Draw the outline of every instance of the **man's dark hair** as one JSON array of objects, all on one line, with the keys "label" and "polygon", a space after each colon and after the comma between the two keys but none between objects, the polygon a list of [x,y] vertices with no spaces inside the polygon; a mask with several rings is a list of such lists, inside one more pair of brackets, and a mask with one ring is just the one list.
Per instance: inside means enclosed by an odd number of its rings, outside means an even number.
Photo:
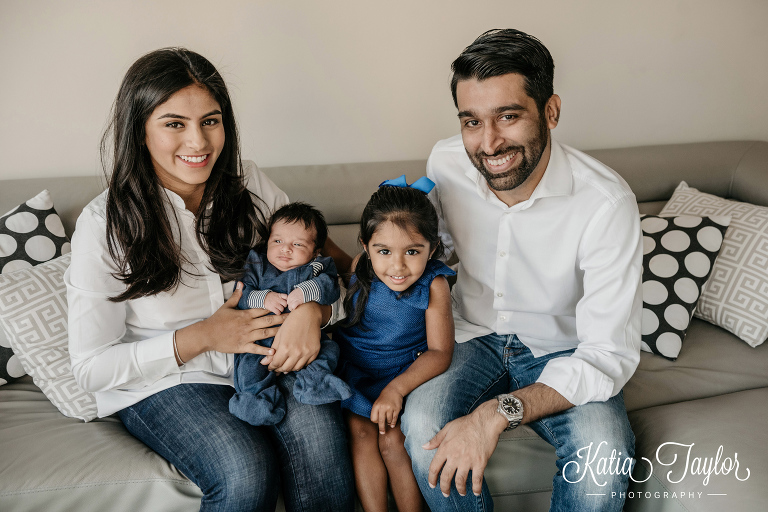
[{"label": "man's dark hair", "polygon": [[525,91],[535,101],[540,113],[542,113],[546,103],[553,94],[554,62],[548,50],[538,39],[523,32],[513,29],[493,29],[484,33],[468,46],[452,64],[452,72],[451,87],[454,103],[457,107],[457,83],[462,80],[475,79],[479,81],[511,73],[521,74],[525,81]]},{"label": "man's dark hair", "polygon": [[306,229],[315,228],[316,234],[314,242],[316,250],[322,249],[327,239],[328,233],[327,225],[323,215],[319,210],[308,204],[303,202],[293,202],[283,206],[274,212],[263,230],[260,242],[256,248],[265,251],[269,236],[273,227],[279,220],[289,224],[298,223],[302,223]]}]

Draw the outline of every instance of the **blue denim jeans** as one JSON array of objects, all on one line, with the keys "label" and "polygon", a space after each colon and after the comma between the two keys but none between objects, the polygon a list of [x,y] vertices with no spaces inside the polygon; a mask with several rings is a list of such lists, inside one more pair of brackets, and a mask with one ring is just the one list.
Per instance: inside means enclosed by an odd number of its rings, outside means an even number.
[{"label": "blue denim jeans", "polygon": [[203,491],[200,511],[275,511],[279,491],[282,487],[287,511],[354,511],[354,481],[339,403],[317,406],[298,403],[291,392],[296,376],[289,374],[277,379],[286,398],[287,412],[280,424],[267,427],[254,427],[229,414],[228,403],[235,390],[228,386],[207,384],[181,384],[153,395],[119,412],[120,418],[132,434],[174,465]]},{"label": "blue denim jeans", "polygon": [[[552,358],[571,356],[573,349],[536,358],[515,335],[491,334],[456,345],[451,366],[446,372],[422,385],[409,395],[400,424],[406,437],[405,443],[420,488],[432,511],[493,511],[493,502],[485,481],[480,497],[472,494],[470,474],[466,496],[459,495],[454,485],[447,499],[442,495],[439,485],[432,490],[427,483],[428,468],[435,453],[422,448],[447,422],[471,412],[479,405],[499,394],[516,390],[536,382],[546,363]],[[621,511],[624,499],[612,498],[612,491],[625,492],[628,484],[628,475],[599,475],[595,480],[588,476],[579,478],[585,470],[585,450],[578,454],[578,450],[594,443],[593,456],[602,440],[606,442],[598,454],[608,457],[613,449],[623,457],[634,457],[634,439],[624,406],[623,395],[619,394],[604,402],[593,402],[564,411],[528,424],[538,435],[556,448],[558,471],[554,477],[551,511]],[[521,461],[508,461],[513,465]]]}]

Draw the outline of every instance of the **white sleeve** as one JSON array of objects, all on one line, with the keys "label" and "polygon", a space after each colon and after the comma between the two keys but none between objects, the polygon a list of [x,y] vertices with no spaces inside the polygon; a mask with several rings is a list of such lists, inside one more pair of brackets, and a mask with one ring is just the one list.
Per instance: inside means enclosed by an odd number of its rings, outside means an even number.
[{"label": "white sleeve", "polygon": [[605,401],[619,392],[635,371],[640,359],[642,294],[641,282],[642,266],[642,241],[637,206],[633,196],[628,196],[614,204],[607,204],[595,217],[585,232],[579,251],[579,267],[583,272],[584,295],[576,306],[576,321],[579,343],[572,356],[552,359],[546,365],[538,380],[556,390],[574,405],[581,405],[591,401]]},{"label": "white sleeve", "polygon": [[121,388],[139,388],[150,384],[169,374],[179,372],[174,353],[172,331],[158,336],[129,343],[122,342],[126,332],[126,302],[109,302],[108,297],[114,297],[125,290],[125,285],[112,275],[117,269],[108,251],[106,243],[106,221],[87,207],[78,219],[76,229],[72,239],[72,261],[63,278],[67,287],[69,344],[69,350],[73,373],[78,384],[87,391],[95,392]]},{"label": "white sleeve", "polygon": [[435,186],[428,195],[436,210],[438,215],[439,231],[439,235],[444,247],[444,254],[441,259],[447,262],[450,258],[454,251],[454,245],[450,234],[445,224],[439,190],[439,184],[434,167],[434,160],[431,154],[427,162],[427,177],[435,183]]},{"label": "white sleeve", "polygon": [[324,329],[335,324],[346,318],[346,314],[343,303],[347,292],[341,277],[338,277],[338,281],[340,290],[340,296],[338,300],[331,304],[332,309],[330,318],[326,324],[321,328]]}]

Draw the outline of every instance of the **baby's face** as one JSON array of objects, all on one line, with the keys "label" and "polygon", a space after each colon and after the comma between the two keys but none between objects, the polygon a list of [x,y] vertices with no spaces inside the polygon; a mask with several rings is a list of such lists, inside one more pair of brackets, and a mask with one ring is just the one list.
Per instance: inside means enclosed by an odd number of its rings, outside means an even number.
[{"label": "baby's face", "polygon": [[281,219],[273,225],[267,244],[267,260],[280,271],[286,271],[308,263],[316,257],[317,253],[315,246],[316,232],[314,228],[307,229],[302,222],[287,223]]}]

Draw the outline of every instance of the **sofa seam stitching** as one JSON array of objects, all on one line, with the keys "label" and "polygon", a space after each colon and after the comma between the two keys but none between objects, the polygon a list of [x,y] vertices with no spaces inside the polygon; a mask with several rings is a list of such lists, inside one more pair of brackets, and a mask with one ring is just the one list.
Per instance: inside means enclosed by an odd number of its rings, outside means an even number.
[{"label": "sofa seam stitching", "polygon": [[740,157],[731,175],[731,180],[730,178],[728,193],[728,198],[732,198],[733,196],[732,194],[733,184],[735,180],[735,177],[739,169],[741,163],[745,157],[749,152],[757,143],[757,141],[753,141],[750,145],[744,152]]}]

